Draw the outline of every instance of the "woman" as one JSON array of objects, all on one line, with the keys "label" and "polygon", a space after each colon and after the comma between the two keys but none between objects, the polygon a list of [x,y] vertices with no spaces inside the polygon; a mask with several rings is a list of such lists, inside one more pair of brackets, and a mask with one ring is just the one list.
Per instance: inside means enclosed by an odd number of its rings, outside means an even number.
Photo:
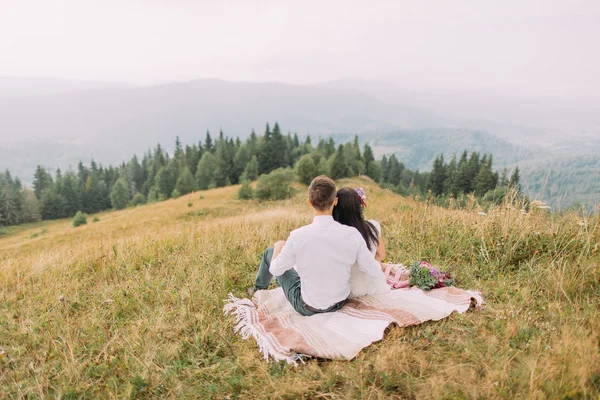
[{"label": "woman", "polygon": [[[360,188],[355,190],[345,187],[337,191],[338,202],[333,211],[333,218],[339,223],[353,227],[359,231],[365,240],[367,246],[372,253],[376,260],[382,262],[386,256],[385,248],[380,225],[377,221],[372,220],[366,221],[363,216],[363,208],[366,206],[364,192]],[[370,294],[376,294],[385,293],[391,289],[384,279],[375,279],[359,270],[357,265],[353,265],[351,273],[350,284],[351,292],[350,297],[355,297]]]}]

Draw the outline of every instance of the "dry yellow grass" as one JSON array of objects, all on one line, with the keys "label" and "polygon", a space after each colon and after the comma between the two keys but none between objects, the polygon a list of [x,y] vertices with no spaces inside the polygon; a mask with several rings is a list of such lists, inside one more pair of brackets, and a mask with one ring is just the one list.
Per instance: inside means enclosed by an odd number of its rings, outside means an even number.
[{"label": "dry yellow grass", "polygon": [[230,291],[241,297],[252,281],[263,248],[311,219],[302,191],[293,200],[264,204],[236,200],[237,186],[202,192],[161,203],[97,215],[101,221],[76,228],[67,220],[20,227],[0,240],[0,398],[366,398],[596,398],[600,392],[600,283],[599,250],[600,230],[597,216],[583,219],[575,214],[548,217],[542,209],[524,215],[506,205],[481,216],[475,211],[447,210],[404,199],[363,180],[350,183],[367,187],[369,198],[368,217],[382,221],[390,260],[404,262],[425,258],[460,277],[459,286],[483,291],[488,306],[440,321],[409,328],[392,327],[382,342],[372,345],[351,362],[311,360],[299,368],[264,362],[252,341],[242,341],[233,332],[232,319],[222,316],[222,302]]}]

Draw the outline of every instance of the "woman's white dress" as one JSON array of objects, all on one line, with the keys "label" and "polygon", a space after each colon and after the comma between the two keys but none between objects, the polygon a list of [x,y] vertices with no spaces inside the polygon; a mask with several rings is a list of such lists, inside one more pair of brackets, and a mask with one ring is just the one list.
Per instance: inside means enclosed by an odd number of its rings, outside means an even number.
[{"label": "woman's white dress", "polygon": [[[351,292],[349,297],[356,297],[366,295],[371,295],[387,293],[391,290],[382,273],[381,278],[374,278],[359,270],[358,265],[354,264],[351,270],[351,275],[349,283]],[[369,220],[376,228],[378,238],[381,238],[381,226],[376,220]],[[372,246],[371,252],[375,258],[377,243],[373,243]]]}]

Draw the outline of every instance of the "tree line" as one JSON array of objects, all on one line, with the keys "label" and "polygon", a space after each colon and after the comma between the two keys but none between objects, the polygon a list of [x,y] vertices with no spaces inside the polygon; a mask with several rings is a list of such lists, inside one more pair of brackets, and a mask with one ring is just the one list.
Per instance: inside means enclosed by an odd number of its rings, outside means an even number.
[{"label": "tree line", "polygon": [[[207,130],[204,140],[184,147],[177,137],[172,156],[159,145],[145,153],[140,161],[136,154],[127,162],[117,166],[103,166],[93,161],[87,166],[80,162],[75,170],[62,171],[58,169],[53,174],[41,165],[36,167],[32,189],[26,188],[18,178],[12,177],[9,171],[0,174],[0,225],[12,225],[43,220],[71,217],[79,211],[89,214],[173,198],[195,191],[241,183],[246,185],[260,176],[281,169],[290,169],[301,182],[308,184],[314,176],[325,174],[337,179],[365,174],[382,185],[404,195],[432,193],[437,196],[476,192],[480,196],[498,186],[510,183],[505,179],[506,171],[499,177],[497,172],[492,172],[492,156],[472,153],[468,160],[466,150],[458,161],[444,162],[443,155],[438,157],[431,172],[410,171],[393,155],[376,160],[372,148],[366,143],[362,150],[357,139],[336,146],[334,139],[320,139],[314,146],[310,136],[301,141],[297,134],[283,134],[277,122],[272,127],[267,123],[263,136],[259,136],[253,130],[246,142],[226,136],[221,131],[215,140]],[[510,179],[518,183],[518,168]]]}]

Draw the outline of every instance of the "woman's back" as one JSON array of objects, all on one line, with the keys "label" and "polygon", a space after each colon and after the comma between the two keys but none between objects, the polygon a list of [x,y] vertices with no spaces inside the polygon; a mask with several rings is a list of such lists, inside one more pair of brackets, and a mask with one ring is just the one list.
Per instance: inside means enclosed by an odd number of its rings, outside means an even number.
[{"label": "woman's back", "polygon": [[[380,294],[388,292],[391,289],[384,279],[374,278],[363,272],[359,269],[357,264],[352,266],[349,283],[351,292],[349,297],[357,297],[365,295],[371,295]],[[378,238],[381,238],[381,226],[377,221],[373,220],[368,220],[376,229]],[[374,258],[375,256],[378,243],[373,243],[370,248]]]}]

